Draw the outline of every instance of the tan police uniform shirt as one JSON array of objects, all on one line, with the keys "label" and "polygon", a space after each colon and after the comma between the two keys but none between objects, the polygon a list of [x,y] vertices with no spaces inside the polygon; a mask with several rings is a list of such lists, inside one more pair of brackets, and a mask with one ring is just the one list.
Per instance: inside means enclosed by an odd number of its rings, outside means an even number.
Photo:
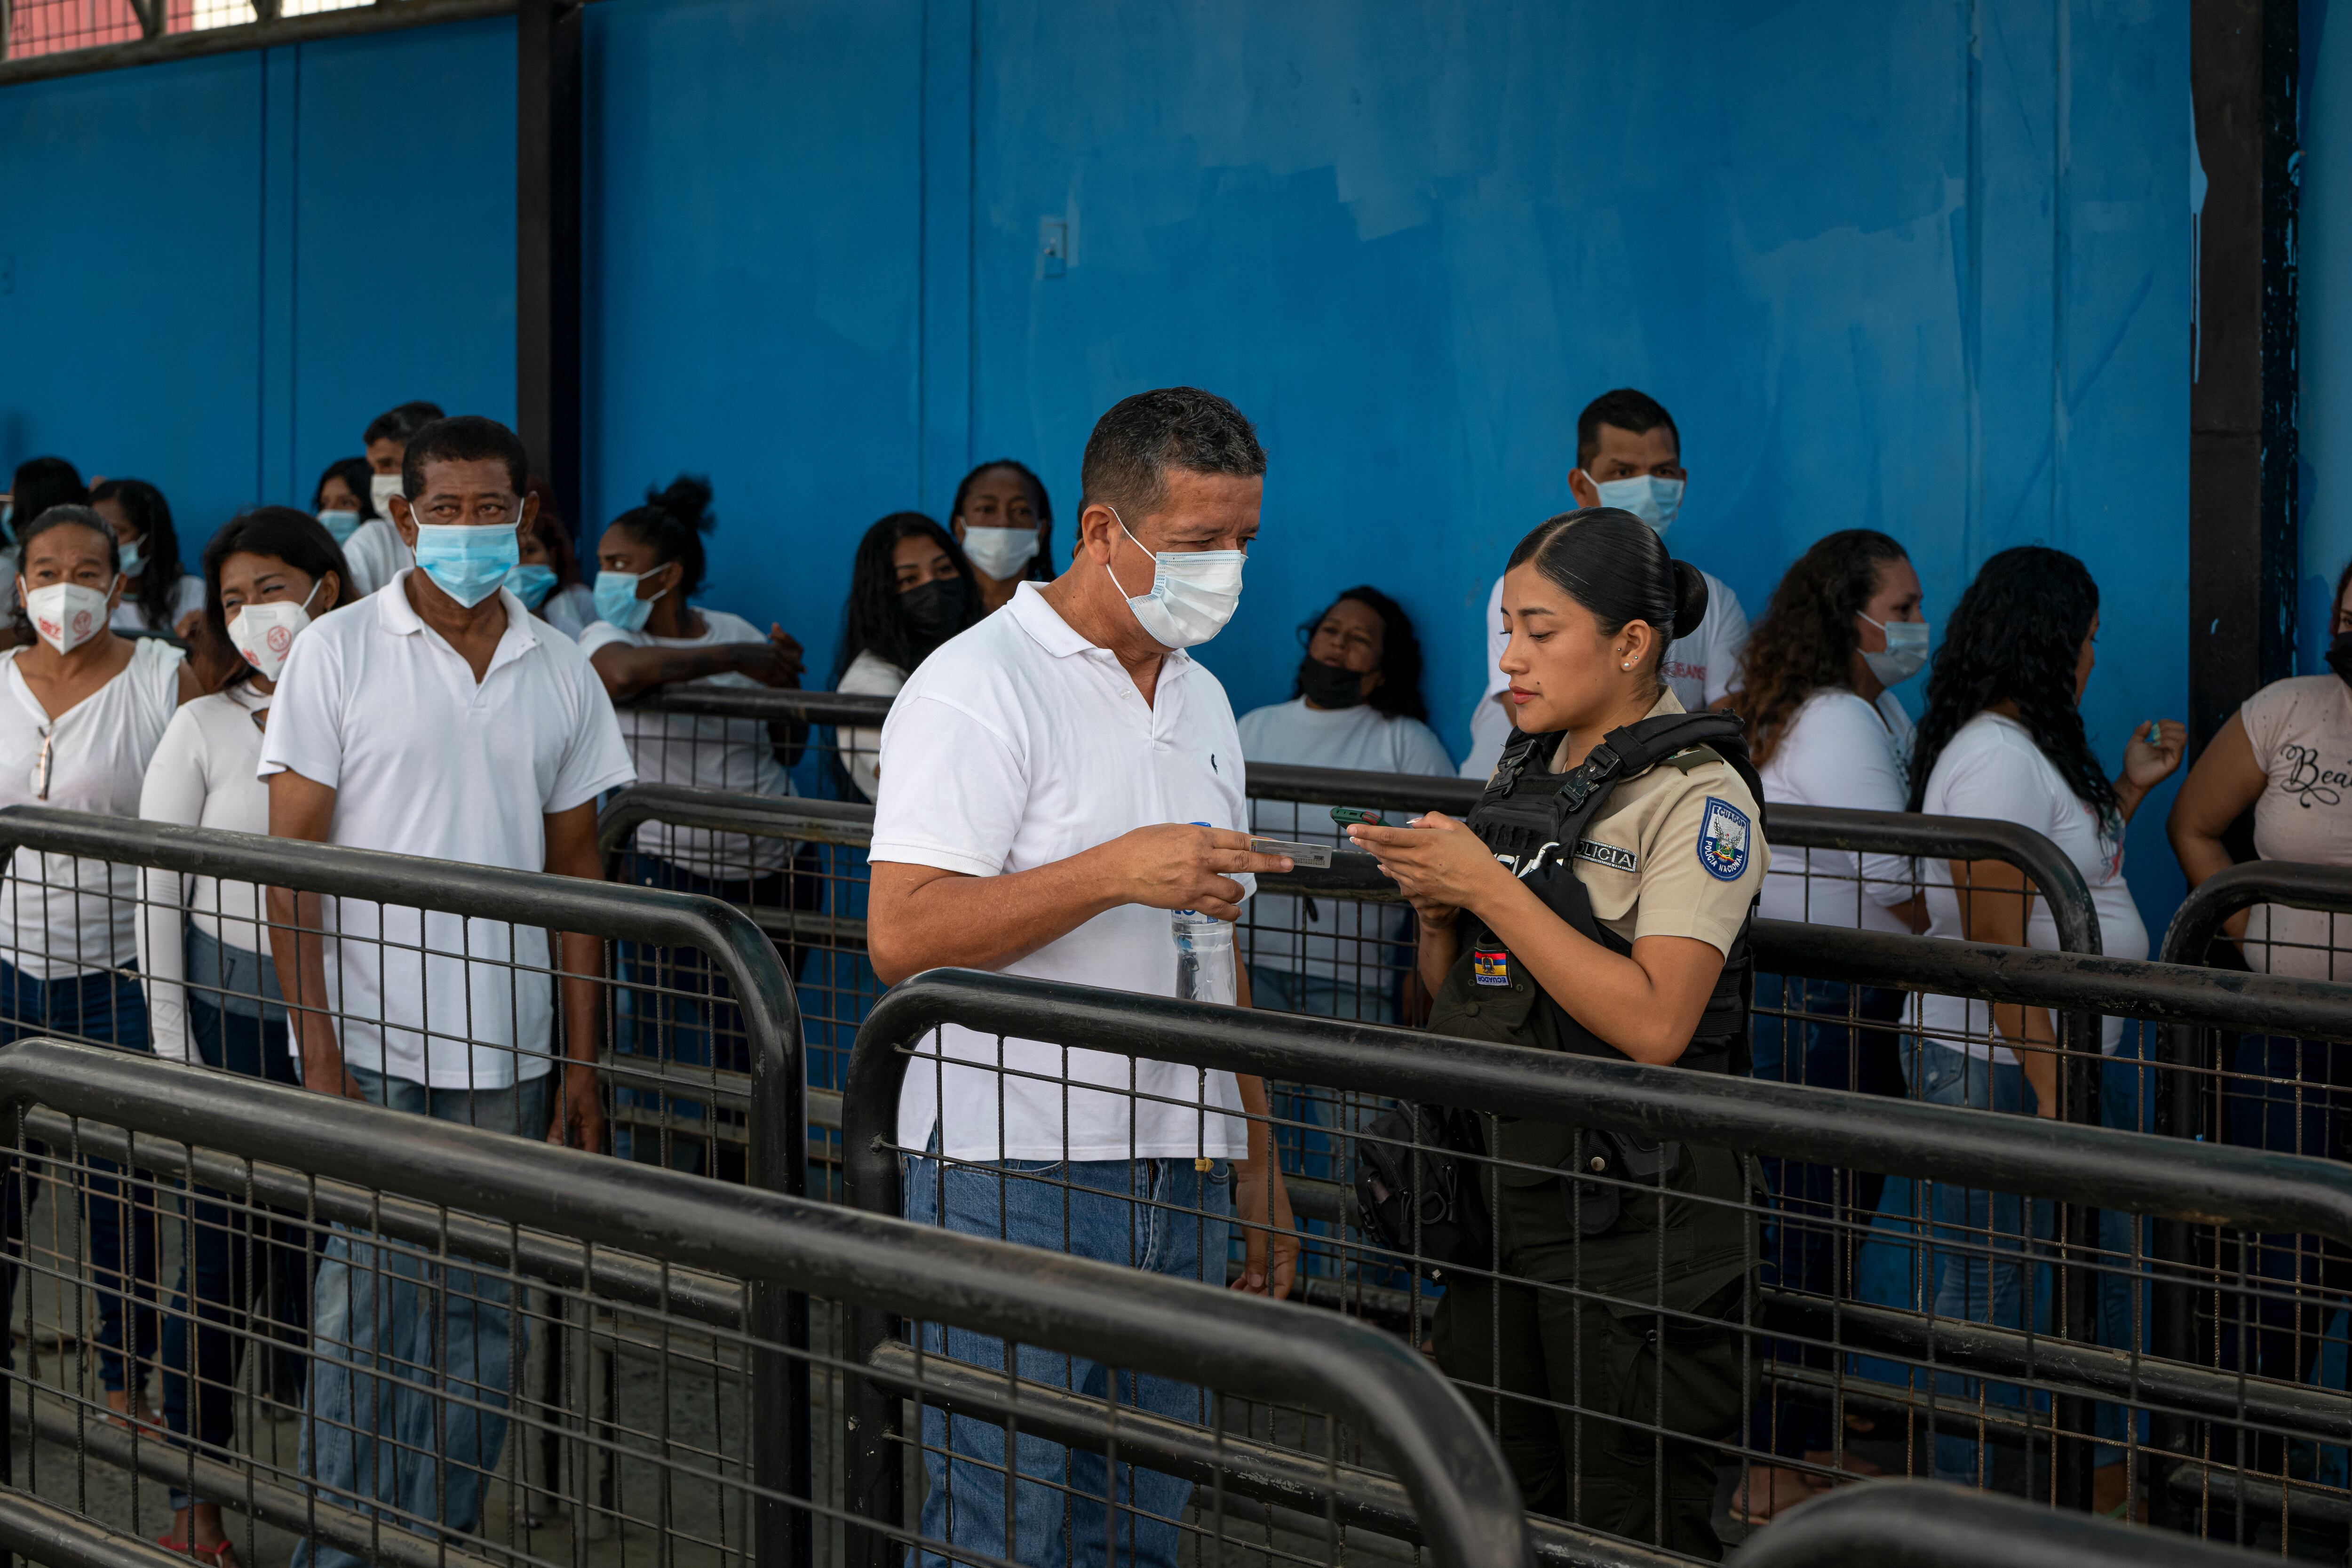
[{"label": "tan police uniform shirt", "polygon": [[[1727,956],[1769,868],[1769,852],[1762,833],[1759,804],[1736,770],[1710,753],[1699,752],[1661,762],[1647,773],[1618,785],[1573,852],[1572,868],[1591,900],[1595,921],[1628,942],[1644,936],[1680,936],[1706,942]],[[1644,717],[1686,712],[1669,688]],[[1555,773],[1567,769],[1565,739],[1551,763]]]}]

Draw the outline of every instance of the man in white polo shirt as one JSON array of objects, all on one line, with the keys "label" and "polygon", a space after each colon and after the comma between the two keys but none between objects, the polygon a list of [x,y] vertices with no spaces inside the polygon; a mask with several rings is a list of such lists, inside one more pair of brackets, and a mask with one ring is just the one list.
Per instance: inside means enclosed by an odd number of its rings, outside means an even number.
[{"label": "man in white polo shirt", "polygon": [[[1085,450],[1079,540],[1071,567],[1049,585],[1024,582],[1009,605],[930,654],[898,696],[883,731],[867,924],[870,959],[886,983],[950,964],[1160,995],[1173,994],[1176,968],[1169,910],[1192,909],[1232,921],[1256,872],[1287,869],[1287,860],[1248,852],[1243,753],[1224,689],[1182,649],[1210,638],[1234,613],[1246,546],[1256,534],[1265,459],[1247,419],[1220,396],[1178,387],[1130,396],[1100,418]],[[898,1132],[904,1146],[940,1156],[911,1162],[907,1215],[963,1231],[1224,1284],[1230,1213],[1250,1221],[1244,1288],[1286,1294],[1297,1248],[1255,1079],[989,1036],[949,1026],[908,1070]],[[927,1412],[924,1537],[1034,1565],[1084,1558],[1173,1565],[1189,1482],[1122,1466],[1115,1545],[1105,1535],[1108,1480],[1102,1457],[1022,1437],[1014,1519],[1006,1519],[1003,1429],[960,1417],[950,1446],[972,1462],[946,1465],[947,1424]],[[1200,1390],[1144,1377],[1119,1391],[1120,1401],[1182,1421],[1205,1418]],[[1105,1369],[1024,1349],[1022,1373],[1104,1397]],[[995,1341],[932,1329],[933,1348],[961,1361],[1002,1366]]]},{"label": "man in white polo shirt", "polygon": [[[1577,422],[1577,465],[1567,479],[1578,507],[1610,506],[1632,511],[1664,538],[1679,513],[1687,480],[1675,423],[1663,405],[1636,389],[1622,388],[1605,393],[1584,407]],[[1709,591],[1707,608],[1697,628],[1670,645],[1661,673],[1687,711],[1699,712],[1726,697],[1738,679],[1738,661],[1749,634],[1749,623],[1734,591],[1719,578],[1702,571]],[[1510,680],[1497,668],[1507,639],[1502,629],[1502,580],[1496,578],[1486,605],[1486,686],[1470,721],[1471,744],[1461,775],[1483,780],[1491,774],[1514,727],[1505,700]]]},{"label": "man in white polo shirt", "polygon": [[[503,583],[536,504],[526,499],[525,449],[503,425],[470,416],[427,424],[409,443],[394,521],[419,564],[294,639],[268,713],[259,772],[269,780],[271,835],[600,879],[594,814],[599,793],[633,781],[634,770],[604,686],[574,644],[538,625]],[[550,1047],[556,1023],[547,934],[537,928],[351,900],[270,891],[273,953],[307,1086],[438,1118],[596,1150],[604,1133],[595,1078],[602,948],[596,938],[562,935],[567,1068],[555,1095]],[[339,1505],[381,1504],[404,1527],[473,1529],[504,1437],[511,1319],[504,1281],[450,1270],[436,1284],[415,1262],[340,1230],[326,1247],[314,1287],[312,1369],[301,1448],[302,1473]],[[297,1563],[357,1567],[361,1559],[305,1542]],[[384,1387],[370,1367],[430,1369]]]}]

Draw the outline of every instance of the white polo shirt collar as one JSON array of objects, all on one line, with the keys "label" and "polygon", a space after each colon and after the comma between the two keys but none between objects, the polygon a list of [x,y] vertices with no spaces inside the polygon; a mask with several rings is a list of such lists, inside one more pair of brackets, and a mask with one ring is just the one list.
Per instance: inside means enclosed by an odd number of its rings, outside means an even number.
[{"label": "white polo shirt collar", "polygon": [[[423,635],[429,644],[462,660],[454,647],[423,620],[405,593],[405,580],[422,568],[409,567],[396,574],[384,590],[373,596],[379,606],[380,622],[385,629],[397,635]],[[501,585],[497,594],[507,613],[507,626],[478,685],[487,686],[492,674],[538,647],[541,640],[533,630],[533,618],[518,596]]]},{"label": "white polo shirt collar", "polygon": [[[1052,657],[1090,656],[1123,668],[1115,652],[1086,639],[1043,596],[1041,585],[1033,580],[1024,580],[1018,584],[1014,597],[1004,609],[1029,637]],[[1163,682],[1178,676],[1195,663],[1186,649],[1164,649],[1159,679]]]}]

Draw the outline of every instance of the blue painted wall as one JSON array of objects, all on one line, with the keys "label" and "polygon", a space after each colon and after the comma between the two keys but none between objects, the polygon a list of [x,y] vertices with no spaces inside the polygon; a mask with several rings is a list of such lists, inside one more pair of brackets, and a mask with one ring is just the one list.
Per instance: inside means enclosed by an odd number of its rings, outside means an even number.
[{"label": "blue painted wall", "polygon": [[[1566,500],[1575,411],[1609,385],[1641,384],[1676,412],[1694,482],[1673,542],[1759,608],[1782,564],[1820,532],[1867,523],[1912,546],[1938,616],[1992,550],[2042,540],[2085,556],[2109,606],[2088,717],[2111,760],[2132,722],[2184,709],[2189,147],[2186,0],[1683,0],[1644,5],[1031,0],[610,0],[589,9],[588,513],[599,521],[682,468],[712,475],[719,513],[710,602],[794,630],[826,666],[851,549],[867,521],[908,503],[940,511],[969,461],[1011,453],[1040,468],[1068,519],[1091,419],[1121,395],[1186,379],[1223,391],[1258,420],[1272,459],[1265,530],[1240,616],[1206,655],[1243,708],[1286,696],[1296,625],[1351,581],[1390,587],[1422,623],[1439,730],[1457,750],[1482,673],[1478,605],[1508,543]],[[297,500],[374,410],[413,395],[501,415],[511,409],[512,26],[485,23],[0,91],[0,252],[17,255],[17,292],[0,298],[0,462],[46,448],[158,479],[205,527],[247,499]],[[2131,875],[2154,925],[2178,895],[2156,799],[2132,834]],[[153,210],[163,259],[89,243],[121,208]],[[1040,267],[1040,222],[1067,225],[1067,270]]]}]

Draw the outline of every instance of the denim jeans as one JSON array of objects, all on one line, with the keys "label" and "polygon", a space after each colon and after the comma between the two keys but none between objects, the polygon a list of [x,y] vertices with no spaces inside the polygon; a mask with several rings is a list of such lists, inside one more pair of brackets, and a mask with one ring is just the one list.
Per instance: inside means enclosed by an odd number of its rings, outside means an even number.
[{"label": "denim jeans", "polygon": [[[2030,1310],[2040,1316],[2030,1250],[2055,1236],[2055,1206],[2046,1199],[2028,1201],[2017,1194],[1972,1189],[1939,1181],[1933,1186],[1934,1309],[1937,1316],[1958,1321],[2022,1330]],[[1998,1062],[1929,1040],[1906,1037],[1904,1066],[1915,1097],[1927,1102],[2011,1113],[2026,1113],[2023,1070],[2013,1061]],[[1938,1372],[1932,1380],[1938,1399],[1954,1398],[1962,1408],[1937,1410],[1932,1467],[1936,1479],[1981,1485],[1988,1473],[1966,1405],[1976,1403],[2022,1409],[2026,1392],[2017,1386]]]},{"label": "denim jeans", "polygon": [[[478,1528],[483,1488],[500,1460],[510,1388],[527,1354],[527,1334],[504,1277],[422,1262],[405,1247],[378,1246],[365,1234],[337,1225],[318,1267],[311,1315],[313,1355],[300,1441],[300,1475],[316,1485],[320,1500],[382,1515],[397,1527],[429,1535],[435,1522],[461,1532]],[[366,1099],[394,1109],[535,1139],[546,1135],[554,1076],[551,1072],[504,1089],[436,1089],[351,1066]],[[295,1568],[364,1568],[364,1559],[306,1540],[294,1553]]]},{"label": "denim jeans", "polygon": [[[2341,1245],[2305,1234],[2260,1233],[2237,1237],[2226,1245],[2220,1265],[2231,1276],[2242,1271],[2248,1289],[2224,1294],[2217,1333],[2221,1367],[2294,1384],[2313,1379],[2327,1323],[2352,1289],[2352,1258]],[[2335,1161],[2352,1157],[2352,1044],[2251,1035],[2241,1037],[2224,1090],[2226,1138],[2232,1145]],[[2262,1461],[2275,1468],[2279,1439],[2264,1436],[2254,1439]]]},{"label": "denim jeans", "polygon": [[[905,1213],[913,1221],[1223,1286],[1233,1206],[1231,1166],[1220,1160],[1202,1173],[1189,1160],[1018,1162],[964,1166],[916,1157],[908,1161]],[[921,1513],[923,1540],[1037,1568],[1099,1568],[1112,1558],[1134,1568],[1174,1568],[1190,1481],[1121,1463],[1114,1486],[1103,1456],[1023,1434],[1016,1441],[1018,1473],[1013,1521],[1006,1519],[1005,1435],[1002,1426],[964,1416],[949,1423],[937,1408],[925,1408],[921,1442],[930,1488]],[[1211,1419],[1211,1395],[1192,1384],[1163,1377],[1120,1373],[1118,1400],[1125,1407],[1203,1426]],[[1019,1351],[1018,1375],[1101,1401],[1108,1393],[1109,1370],[1097,1363],[1024,1345]],[[971,1331],[933,1323],[921,1325],[928,1351],[974,1365],[1002,1370],[1003,1342]],[[921,1550],[921,1568],[942,1568],[949,1559],[929,1546]]]},{"label": "denim jeans", "polygon": [[1391,985],[1366,985],[1254,963],[1249,966],[1253,1005],[1257,1008],[1360,1022],[1391,1024],[1396,1020]]},{"label": "denim jeans", "polygon": [[[1906,1095],[1900,1034],[1895,1027],[1907,999],[1905,992],[1832,981],[1759,976],[1751,1031],[1752,1076],[1761,1081],[1797,1083],[1900,1099]],[[1878,1209],[1886,1179],[1881,1174],[1765,1156],[1761,1165],[1775,1215],[1761,1232],[1762,1284],[1822,1299],[1853,1300],[1853,1257],[1864,1228]],[[1828,1411],[1784,1394],[1759,1397],[1751,1445],[1787,1458],[1832,1448],[1834,1438]],[[1835,1353],[1822,1347],[1773,1340],[1768,1352],[1776,1362],[1827,1368]]]},{"label": "denim jeans", "polygon": [[[162,1332],[163,1416],[169,1431],[218,1455],[234,1438],[235,1385],[247,1341],[299,1343],[309,1315],[311,1266],[307,1228],[290,1218],[283,1223],[268,1220],[239,1198],[199,1186],[190,1194],[184,1262]],[[299,1085],[284,1024],[229,1014],[192,994],[188,998],[189,1034],[205,1067],[278,1083]],[[174,1486],[170,1498],[174,1510],[187,1507],[191,1497]],[[268,1298],[260,1313],[249,1310],[257,1293]]]},{"label": "denim jeans", "polygon": [[[121,1167],[110,1161],[85,1156],[81,1205],[99,1320],[96,1340],[100,1384],[111,1394],[143,1382],[143,1371],[158,1352],[158,1241],[154,1194],[119,1178]],[[144,997],[134,973],[125,971],[97,971],[43,981],[0,962],[0,1045],[30,1036],[47,1035],[146,1055],[151,1048]],[[11,1269],[5,1305],[13,1311],[15,1275]],[[127,1235],[131,1253],[126,1290],[124,1252]],[[28,1189],[20,1201],[28,1207],[33,1194]],[[143,1370],[134,1379],[130,1363]]]},{"label": "denim jeans", "polygon": [[[751,1070],[746,1028],[728,980],[699,950],[622,942],[616,944],[614,1053],[687,1068],[742,1073]],[[809,911],[821,906],[824,882],[814,873],[813,847],[804,846],[801,859],[810,863],[752,879],[713,879],[662,858],[634,851],[626,858],[625,877],[634,885],[709,896],[740,907]],[[698,1095],[667,1096],[659,1090],[623,1086],[614,1092],[616,1112],[666,1113],[677,1131],[618,1124],[612,1130],[615,1156],[698,1173],[740,1176],[739,1172],[710,1170],[700,1129],[708,1114],[705,1100]],[[802,951],[788,945],[779,954],[797,983]],[[688,1084],[698,1075],[680,1074]]]}]

